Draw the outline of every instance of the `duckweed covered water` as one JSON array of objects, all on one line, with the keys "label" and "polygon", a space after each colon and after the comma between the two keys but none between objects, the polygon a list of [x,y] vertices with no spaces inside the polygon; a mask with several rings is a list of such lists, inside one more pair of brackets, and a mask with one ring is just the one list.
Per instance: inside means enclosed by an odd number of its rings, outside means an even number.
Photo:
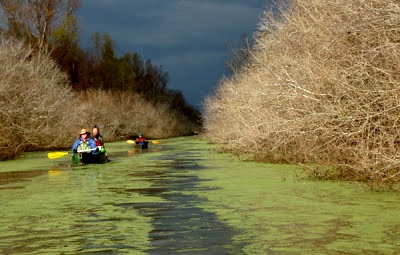
[{"label": "duckweed covered water", "polygon": [[294,165],[272,165],[238,161],[236,157],[226,154],[215,153],[207,143],[194,137],[165,140],[143,152],[126,143],[110,143],[107,147],[112,162],[100,165],[70,166],[70,155],[56,160],[49,160],[45,152],[28,153],[16,161],[0,162],[0,254],[400,254],[400,210],[398,193],[372,192],[356,184],[308,181],[300,177],[302,171]]}]

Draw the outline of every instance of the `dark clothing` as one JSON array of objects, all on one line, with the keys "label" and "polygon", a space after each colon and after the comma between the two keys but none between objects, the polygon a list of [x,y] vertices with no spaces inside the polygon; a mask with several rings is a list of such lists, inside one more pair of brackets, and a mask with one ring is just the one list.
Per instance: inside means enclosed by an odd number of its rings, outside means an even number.
[{"label": "dark clothing", "polygon": [[140,136],[136,139],[136,144],[142,147],[142,149],[147,149],[148,147],[148,141],[146,141],[146,139],[144,137]]},{"label": "dark clothing", "polygon": [[97,136],[92,136],[92,139],[95,141],[96,145],[96,146],[100,146],[104,147],[103,137],[99,134],[95,135]]},{"label": "dark clothing", "polygon": [[104,144],[103,138],[100,134],[96,134],[98,135],[92,136],[92,139],[95,141],[96,145],[96,146],[100,146],[101,147],[100,152],[105,154],[106,163],[107,162],[109,162],[108,156],[105,149]]}]

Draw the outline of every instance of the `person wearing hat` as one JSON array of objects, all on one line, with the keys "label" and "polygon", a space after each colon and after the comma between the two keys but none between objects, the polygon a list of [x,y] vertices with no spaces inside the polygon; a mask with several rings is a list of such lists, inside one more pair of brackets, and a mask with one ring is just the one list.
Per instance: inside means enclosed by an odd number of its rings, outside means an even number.
[{"label": "person wearing hat", "polygon": [[141,131],[138,135],[138,138],[136,140],[137,143],[143,143],[147,140],[143,137],[143,133]]},{"label": "person wearing hat", "polygon": [[90,132],[89,132],[85,129],[81,129],[81,130],[79,134],[79,138],[73,143],[72,148],[73,153],[77,153],[79,151],[84,151],[88,153],[96,154],[96,153],[98,150],[95,142],[90,136]]},{"label": "person wearing hat", "polygon": [[140,145],[141,147],[142,145],[142,149],[146,149],[148,145],[148,141],[143,137],[143,133],[141,132],[140,131],[138,138],[136,140],[136,144]]}]

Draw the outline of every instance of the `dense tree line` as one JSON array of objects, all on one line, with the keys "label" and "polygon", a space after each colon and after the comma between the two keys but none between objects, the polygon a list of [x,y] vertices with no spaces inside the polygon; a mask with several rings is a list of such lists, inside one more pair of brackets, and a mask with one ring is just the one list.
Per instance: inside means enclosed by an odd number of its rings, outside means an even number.
[{"label": "dense tree line", "polygon": [[129,52],[120,57],[115,54],[113,39],[107,34],[94,33],[88,49],[82,49],[78,37],[79,25],[75,13],[80,4],[80,0],[0,0],[0,5],[4,22],[0,24],[0,31],[3,38],[21,41],[40,52],[50,53],[52,57],[60,67],[69,77],[74,90],[78,91],[92,89],[98,89],[113,92],[118,92],[138,94],[154,105],[160,104],[167,104],[171,109],[180,111],[190,120],[194,122],[200,122],[200,112],[187,103],[181,92],[167,88],[168,78],[168,73],[163,70],[161,66],[154,65],[150,59],[145,60],[136,52]]}]

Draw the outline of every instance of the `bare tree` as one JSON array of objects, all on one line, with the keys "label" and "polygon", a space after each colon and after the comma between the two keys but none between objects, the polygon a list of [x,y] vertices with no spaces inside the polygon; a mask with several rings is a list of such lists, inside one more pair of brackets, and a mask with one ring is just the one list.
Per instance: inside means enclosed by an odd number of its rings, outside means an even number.
[{"label": "bare tree", "polygon": [[0,6],[3,16],[0,25],[1,32],[7,37],[16,39],[32,46],[40,51],[48,51],[49,47],[49,39],[54,28],[62,24],[63,20],[73,13],[79,6],[80,0],[0,0]]},{"label": "bare tree", "polygon": [[226,62],[225,63],[225,69],[232,74],[236,73],[250,60],[251,54],[250,55],[251,49],[251,39],[245,34],[241,35],[241,40],[239,45],[236,45],[235,42],[230,42],[227,47],[229,52],[228,53],[228,58]]}]

